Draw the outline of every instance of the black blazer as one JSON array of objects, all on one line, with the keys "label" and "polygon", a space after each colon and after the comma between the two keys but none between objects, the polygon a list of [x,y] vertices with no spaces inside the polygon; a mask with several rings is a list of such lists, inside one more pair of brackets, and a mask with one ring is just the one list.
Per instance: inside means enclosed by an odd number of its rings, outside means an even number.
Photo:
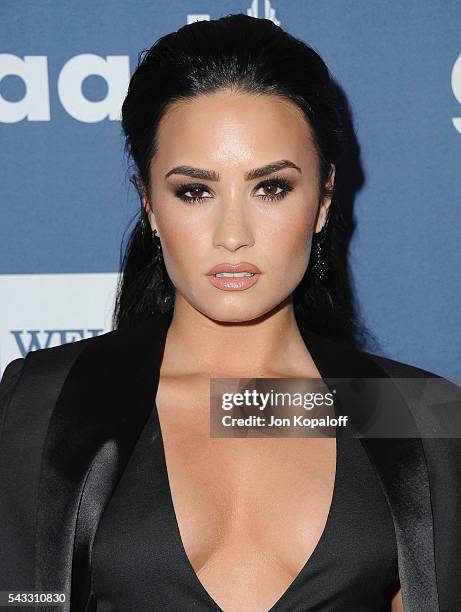
[{"label": "black blazer", "polygon": [[[34,351],[8,364],[0,384],[0,590],[27,590],[62,591],[71,593],[70,601],[59,606],[36,608],[57,612],[94,610],[91,594],[90,573],[91,550],[100,517],[123,471],[155,401],[164,343],[172,315],[168,314],[158,316],[129,329],[122,329],[56,347]],[[454,612],[461,609],[461,438],[360,438],[381,482],[394,522],[398,552],[399,569],[405,612]],[[323,380],[351,377],[389,379],[396,389],[391,409],[418,422],[418,400],[424,380],[436,377],[443,385],[446,411],[441,410],[434,427],[446,430],[448,419],[461,413],[461,388],[448,380],[416,367],[361,351],[330,340],[311,331],[303,331],[303,337]],[[399,385],[399,378],[413,378],[414,383],[404,388]]]}]

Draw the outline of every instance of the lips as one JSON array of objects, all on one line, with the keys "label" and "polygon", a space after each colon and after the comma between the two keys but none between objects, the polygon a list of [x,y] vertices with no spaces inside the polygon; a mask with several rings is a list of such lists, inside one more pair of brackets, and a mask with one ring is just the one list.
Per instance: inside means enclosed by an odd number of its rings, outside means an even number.
[{"label": "lips", "polygon": [[241,273],[246,272],[254,274],[261,274],[260,269],[256,266],[248,262],[242,262],[237,264],[223,263],[218,264],[209,270],[207,274],[208,276],[212,276],[221,273]]}]

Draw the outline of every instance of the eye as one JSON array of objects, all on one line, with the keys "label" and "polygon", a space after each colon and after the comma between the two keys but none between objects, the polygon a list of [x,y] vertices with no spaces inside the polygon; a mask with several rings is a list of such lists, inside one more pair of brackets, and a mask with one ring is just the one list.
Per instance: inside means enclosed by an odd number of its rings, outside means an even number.
[{"label": "eye", "polygon": [[[259,198],[265,201],[275,201],[280,200],[286,196],[293,188],[292,182],[282,177],[267,179],[259,183],[255,190],[265,190],[270,193],[256,194]],[[178,186],[175,191],[176,196],[187,203],[192,204],[198,204],[202,203],[206,200],[212,198],[208,187],[203,184],[184,184]],[[209,194],[205,197],[203,194]]]},{"label": "eye", "polygon": [[[209,189],[204,185],[200,184],[184,184],[177,187],[175,191],[175,195],[184,201],[193,204],[200,203],[207,199],[211,199],[211,196],[205,197],[200,194],[209,193]],[[191,194],[193,195],[186,195]]]},{"label": "eye", "polygon": [[289,191],[293,189],[291,182],[286,179],[280,177],[280,178],[267,179],[258,184],[256,188],[257,190],[262,189],[270,192],[267,194],[257,196],[264,200],[274,201],[279,200],[285,197]]}]

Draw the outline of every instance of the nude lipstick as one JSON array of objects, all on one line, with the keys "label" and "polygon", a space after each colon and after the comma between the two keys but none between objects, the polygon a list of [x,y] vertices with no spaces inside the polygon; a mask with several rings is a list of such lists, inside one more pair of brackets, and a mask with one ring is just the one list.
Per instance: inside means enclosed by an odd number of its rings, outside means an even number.
[{"label": "nude lipstick", "polygon": [[242,262],[237,264],[222,263],[215,266],[208,271],[207,275],[212,285],[219,289],[227,291],[243,290],[247,289],[256,284],[261,274],[259,268],[252,264],[247,262]]}]

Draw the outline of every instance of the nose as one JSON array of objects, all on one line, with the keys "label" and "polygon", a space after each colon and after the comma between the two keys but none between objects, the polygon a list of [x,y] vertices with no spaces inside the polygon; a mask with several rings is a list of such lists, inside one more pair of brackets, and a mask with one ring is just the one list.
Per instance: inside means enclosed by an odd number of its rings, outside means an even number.
[{"label": "nose", "polygon": [[221,246],[227,250],[233,252],[244,246],[253,246],[254,242],[254,236],[248,220],[244,210],[244,204],[239,203],[222,203],[222,207],[219,212],[221,212],[215,223],[213,234],[213,246],[217,247]]}]

